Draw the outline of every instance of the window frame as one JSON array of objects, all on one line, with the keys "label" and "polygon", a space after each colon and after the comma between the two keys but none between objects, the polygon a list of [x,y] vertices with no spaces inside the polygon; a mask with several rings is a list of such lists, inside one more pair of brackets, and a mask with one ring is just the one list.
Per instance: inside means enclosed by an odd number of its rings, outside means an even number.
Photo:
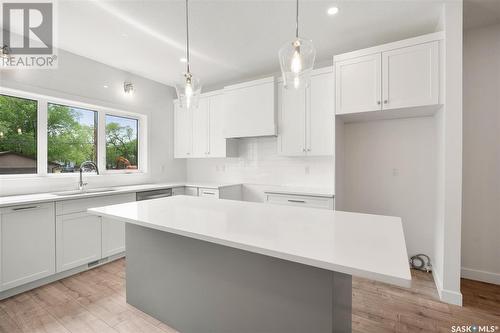
[{"label": "window frame", "polygon": [[36,165],[37,171],[36,173],[16,174],[6,174],[0,175],[0,178],[16,178],[33,177],[37,176],[40,172],[41,165],[39,159],[40,161],[40,147],[41,143],[40,128],[40,122],[43,118],[40,114],[40,100],[33,96],[33,95],[15,91],[15,92],[11,93],[5,89],[0,87],[0,95],[34,101],[37,103],[36,118],[37,116],[37,126],[36,149],[37,154],[36,159]]},{"label": "window frame", "polygon": [[[0,179],[15,178],[56,177],[54,178],[75,177],[79,177],[78,173],[48,173],[47,167],[48,159],[48,133],[47,129],[48,123],[48,105],[49,103],[90,110],[97,112],[98,121],[97,124],[97,163],[99,170],[99,175],[128,174],[132,175],[136,174],[144,174],[148,172],[148,136],[147,117],[146,115],[83,102],[17,90],[8,88],[0,87],[0,94],[15,97],[33,100],[37,102],[37,174],[12,174],[0,175]],[[106,115],[130,118],[138,121],[138,169],[106,170],[106,146],[105,119]]]},{"label": "window frame", "polygon": [[[51,98],[46,104],[47,112],[47,123],[45,127],[47,131],[48,131],[48,122],[49,104],[65,107],[83,110],[86,111],[93,112],[94,114],[94,124],[97,128],[96,133],[97,131],[97,138],[99,134],[98,131],[98,121],[99,113],[97,110],[93,109],[85,108],[77,106],[73,104],[63,104],[54,102]],[[96,151],[95,155],[96,163],[97,161],[99,151],[98,140],[94,141]],[[51,173],[47,171],[48,165],[48,160],[47,160],[47,164],[45,166],[46,171],[48,175],[51,175],[56,173]],[[47,141],[47,159],[48,159],[48,132],[47,133],[46,139]]]},{"label": "window frame", "polygon": [[140,120],[136,117],[127,115],[119,115],[108,112],[104,114],[104,150],[108,149],[107,148],[106,137],[106,116],[111,116],[118,117],[135,120],[137,121],[137,161],[138,169],[107,169],[106,164],[106,150],[104,153],[104,166],[103,170],[104,170],[108,173],[114,174],[119,173],[135,173],[139,171],[143,162],[143,157],[141,153],[140,140],[141,142],[141,124]]}]

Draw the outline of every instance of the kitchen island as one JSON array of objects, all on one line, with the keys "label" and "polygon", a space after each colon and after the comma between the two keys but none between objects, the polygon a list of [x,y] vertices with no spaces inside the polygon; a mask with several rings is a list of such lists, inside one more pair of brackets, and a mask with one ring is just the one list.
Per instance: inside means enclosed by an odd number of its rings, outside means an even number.
[{"label": "kitchen island", "polygon": [[409,286],[411,280],[402,226],[400,218],[326,210],[184,196],[178,196],[90,209],[90,213],[126,222],[127,296],[128,303],[185,333],[280,333],[305,332],[326,333],[351,331],[351,319],[352,275],[368,278],[402,286]]}]

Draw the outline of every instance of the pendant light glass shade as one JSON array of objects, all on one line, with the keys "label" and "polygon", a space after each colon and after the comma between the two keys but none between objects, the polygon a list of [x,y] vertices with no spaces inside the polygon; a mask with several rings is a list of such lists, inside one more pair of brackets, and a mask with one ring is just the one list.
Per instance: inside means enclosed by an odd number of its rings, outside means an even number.
[{"label": "pendant light glass shade", "polygon": [[286,43],[279,51],[279,55],[280,65],[282,73],[284,86],[287,88],[291,88],[298,89],[308,85],[310,80],[310,75],[313,68],[316,54],[316,51],[311,40],[308,40],[300,38],[296,38],[294,41]]},{"label": "pendant light glass shade", "polygon": [[200,80],[191,73],[189,72],[184,75],[182,81],[175,85],[176,89],[180,108],[190,109],[198,107],[199,98],[201,93],[201,87]]},{"label": "pendant light glass shade", "polygon": [[196,108],[198,105],[199,99],[201,92],[201,84],[199,79],[193,75],[190,71],[190,63],[189,40],[189,13],[188,0],[186,0],[186,54],[187,64],[186,73],[182,77],[179,83],[175,85],[176,90],[179,104],[180,107],[185,109]]},{"label": "pendant light glass shade", "polygon": [[299,38],[299,1],[296,0],[296,34],[295,39],[283,45],[279,51],[279,58],[283,79],[283,83],[284,87],[289,88],[291,87],[297,89],[308,85],[310,80],[310,75],[314,65],[316,54],[316,50],[311,40]]}]

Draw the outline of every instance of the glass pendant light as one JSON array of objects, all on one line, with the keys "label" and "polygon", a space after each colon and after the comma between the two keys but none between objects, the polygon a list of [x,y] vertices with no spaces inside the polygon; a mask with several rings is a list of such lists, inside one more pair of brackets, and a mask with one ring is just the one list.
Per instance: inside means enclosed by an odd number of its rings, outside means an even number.
[{"label": "glass pendant light", "polygon": [[279,51],[279,58],[283,79],[284,86],[287,88],[291,87],[297,89],[309,85],[310,75],[313,68],[316,54],[316,50],[311,40],[299,38],[299,0],[296,0],[296,35],[294,40],[283,45]]},{"label": "glass pendant light", "polygon": [[186,0],[186,57],[187,61],[186,62],[187,67],[186,72],[183,76],[181,81],[176,85],[176,90],[180,108],[188,109],[192,108],[197,107],[201,90],[201,84],[199,79],[193,75],[190,71],[190,62],[189,39],[189,13],[188,0]]}]

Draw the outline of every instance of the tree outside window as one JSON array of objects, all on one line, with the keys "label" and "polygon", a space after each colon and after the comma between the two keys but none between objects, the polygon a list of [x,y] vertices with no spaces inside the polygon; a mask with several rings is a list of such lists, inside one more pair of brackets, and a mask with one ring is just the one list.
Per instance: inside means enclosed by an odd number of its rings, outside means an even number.
[{"label": "tree outside window", "polygon": [[136,119],[110,115],[106,115],[106,168],[109,170],[126,169],[133,170],[138,169],[138,120]]},{"label": "tree outside window", "polygon": [[49,103],[48,106],[48,124],[47,128],[48,152],[48,173],[67,173],[78,172],[80,164],[85,161],[97,162],[97,122],[98,116],[96,111]]},{"label": "tree outside window", "polygon": [[4,95],[0,95],[0,174],[37,174],[37,102],[33,100]]}]

